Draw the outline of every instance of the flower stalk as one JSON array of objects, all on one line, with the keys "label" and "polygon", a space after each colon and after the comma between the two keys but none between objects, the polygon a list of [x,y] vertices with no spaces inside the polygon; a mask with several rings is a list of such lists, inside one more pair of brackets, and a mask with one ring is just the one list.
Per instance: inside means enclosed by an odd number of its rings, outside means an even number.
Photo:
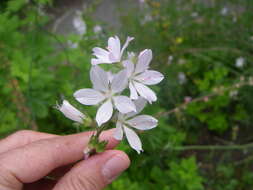
[{"label": "flower stalk", "polygon": [[94,132],[90,138],[88,145],[84,150],[84,159],[88,159],[91,156],[97,153],[100,153],[105,151],[106,146],[108,143],[109,142],[105,140],[101,141],[100,138],[101,133],[107,128],[105,124],[104,126],[98,127],[96,127],[96,131]]}]

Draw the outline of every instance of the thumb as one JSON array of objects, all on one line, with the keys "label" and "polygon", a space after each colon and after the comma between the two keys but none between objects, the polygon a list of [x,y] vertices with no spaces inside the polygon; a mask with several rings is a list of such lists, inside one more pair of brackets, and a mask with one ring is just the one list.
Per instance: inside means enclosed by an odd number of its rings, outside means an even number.
[{"label": "thumb", "polygon": [[129,167],[130,161],[128,157],[123,151],[110,150],[106,151],[106,152],[99,154],[93,156],[87,160],[82,161],[77,164],[64,176],[60,180],[56,185],[53,190],[102,190],[105,186],[109,184],[126,169]]}]

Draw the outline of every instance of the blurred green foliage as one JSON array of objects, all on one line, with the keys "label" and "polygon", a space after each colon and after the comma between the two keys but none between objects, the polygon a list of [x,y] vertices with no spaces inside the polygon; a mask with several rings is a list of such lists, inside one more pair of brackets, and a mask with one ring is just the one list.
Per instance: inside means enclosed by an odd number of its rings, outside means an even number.
[{"label": "blurred green foliage", "polygon": [[[82,36],[72,34],[63,36],[51,32],[49,27],[53,19],[48,15],[41,13],[40,8],[54,6],[53,2],[46,0],[34,0],[30,2],[25,0],[8,0],[0,2],[0,127],[0,133],[2,137],[17,130],[24,129],[31,129],[58,134],[65,134],[74,133],[84,129],[78,129],[52,107],[64,97],[81,110],[88,111],[92,117],[95,113],[95,109],[86,109],[79,105],[73,100],[72,93],[79,88],[90,85],[89,76],[91,53],[92,48],[96,46],[105,46],[108,36],[118,34],[122,39],[126,36],[134,36],[135,40],[128,49],[135,50],[150,48],[154,51],[154,59],[152,63],[152,67],[162,72],[166,77],[159,87],[154,88],[158,95],[158,101],[143,111],[159,118],[159,126],[155,130],[140,134],[145,152],[140,155],[130,149],[126,142],[122,142],[118,148],[127,152],[132,160],[131,167],[107,189],[116,190],[128,189],[133,190],[151,189],[174,190],[200,190],[204,189],[231,190],[247,190],[252,189],[252,148],[245,151],[216,151],[209,149],[198,151],[194,150],[176,151],[174,147],[185,147],[192,144],[203,145],[221,145],[246,144],[252,142],[253,102],[252,74],[253,70],[253,0],[165,0],[161,1],[147,0],[134,8],[128,9],[120,9],[122,26],[118,29],[109,28],[106,24],[99,23],[103,29],[99,34],[92,30],[98,23],[92,19],[91,15],[95,7],[91,6],[86,9],[83,18],[87,26],[87,32]],[[236,65],[236,60],[241,57],[244,59],[244,65]],[[77,48],[71,48],[68,43],[77,43]],[[129,1],[136,4],[135,0]]]}]

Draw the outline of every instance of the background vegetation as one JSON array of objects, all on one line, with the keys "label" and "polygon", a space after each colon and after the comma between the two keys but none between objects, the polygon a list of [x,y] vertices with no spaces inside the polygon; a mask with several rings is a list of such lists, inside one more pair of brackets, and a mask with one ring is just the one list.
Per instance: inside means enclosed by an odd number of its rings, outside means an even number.
[{"label": "background vegetation", "polygon": [[[50,14],[44,14],[56,5],[51,0],[5,0],[0,2],[0,135],[3,137],[17,130],[24,129],[29,129],[58,134],[66,134],[78,132],[85,129],[76,128],[71,122],[64,117],[52,107],[65,96],[70,102],[79,107],[73,99],[72,94],[75,90],[88,85],[88,71],[90,67],[91,49],[95,46],[105,46],[107,37],[117,34],[124,40],[127,35],[136,37],[129,49],[134,50],[148,48],[154,50],[154,59],[151,66],[163,73],[166,77],[160,86],[154,89],[158,94],[158,102],[148,107],[145,111],[159,118],[159,126],[154,130],[141,134],[145,152],[140,155],[130,149],[126,142],[122,142],[118,148],[126,151],[132,160],[132,164],[129,170],[108,188],[108,190],[141,190],[152,189],[173,190],[252,190],[253,180],[252,168],[253,164],[253,74],[253,0],[165,0],[161,1],[147,0],[135,7],[120,10],[121,28],[113,28],[95,20],[91,16],[98,2],[89,5],[82,16],[86,24],[86,32],[82,35],[74,35],[63,36],[53,33],[49,27],[52,21]],[[99,23],[101,27],[99,31],[93,30]],[[91,110],[89,114],[94,115],[96,110]]]}]

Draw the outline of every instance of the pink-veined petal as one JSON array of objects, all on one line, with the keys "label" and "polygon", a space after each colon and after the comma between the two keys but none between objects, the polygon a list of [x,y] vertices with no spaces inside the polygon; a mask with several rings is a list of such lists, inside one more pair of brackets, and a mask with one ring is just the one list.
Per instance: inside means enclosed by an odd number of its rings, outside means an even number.
[{"label": "pink-veined petal", "polygon": [[67,100],[64,100],[62,104],[63,105],[57,105],[56,108],[63,113],[63,115],[69,119],[70,119],[79,123],[83,123],[83,118],[85,118],[85,115],[82,113],[68,102]]},{"label": "pink-veined petal", "polygon": [[105,64],[110,64],[113,62],[109,61],[108,61],[104,59],[101,58],[97,59],[93,58],[91,59],[91,63],[92,65]]},{"label": "pink-veined petal", "polygon": [[131,100],[131,99],[126,96],[117,96],[113,97],[115,107],[116,107],[118,111],[124,114],[127,113],[134,111],[136,111],[135,105],[134,104]]},{"label": "pink-veined petal", "polygon": [[153,128],[157,126],[158,121],[154,117],[147,115],[141,115],[137,116],[127,121],[127,122],[130,126],[140,130],[148,130]]},{"label": "pink-veined petal", "polygon": [[98,47],[96,47],[92,49],[93,53],[93,55],[99,58],[108,58],[109,54],[110,53],[106,50]]},{"label": "pink-veined petal", "polygon": [[148,87],[138,82],[134,82],[134,85],[136,89],[140,96],[141,96],[147,100],[148,100],[149,103],[151,103],[157,100],[156,94]]},{"label": "pink-veined petal", "polygon": [[110,84],[111,83],[114,77],[114,74],[110,71],[107,72],[107,73]]},{"label": "pink-veined petal", "polygon": [[143,110],[146,105],[147,102],[146,99],[145,99],[141,97],[140,97],[136,100],[134,100],[134,103],[136,107],[136,112],[139,113]]},{"label": "pink-veined petal", "polygon": [[100,106],[98,110],[96,115],[96,119],[98,126],[101,126],[102,124],[107,122],[112,117],[113,111],[113,106],[111,100],[108,100]]},{"label": "pink-veined petal", "polygon": [[81,89],[77,91],[74,94],[74,98],[75,96],[76,100],[82,104],[87,105],[95,105],[99,103],[105,99],[105,96],[101,93],[99,91],[92,89],[88,89],[88,88],[86,89]]},{"label": "pink-veined petal", "polygon": [[132,40],[135,38],[133,37],[127,37],[126,41],[122,48],[120,53],[122,57],[124,51]]},{"label": "pink-veined petal", "polygon": [[135,72],[136,74],[139,73],[143,72],[149,68],[149,65],[152,59],[152,51],[150,49],[146,49],[144,50],[140,53],[138,57],[138,61],[136,65]]},{"label": "pink-veined petal", "polygon": [[114,75],[113,78],[111,86],[112,91],[117,93],[122,91],[126,88],[128,80],[127,76],[127,72],[126,69],[123,70]]},{"label": "pink-veined petal", "polygon": [[126,118],[128,118],[138,114],[143,110],[147,102],[146,99],[142,98],[144,97],[139,97],[138,99],[133,101],[136,107],[136,112],[131,112],[126,114]]},{"label": "pink-veined petal", "polygon": [[109,59],[109,52],[101,48],[97,47],[93,48],[93,55],[97,57],[97,59],[93,58],[91,61],[92,65],[95,65],[103,63],[111,63],[111,61]]},{"label": "pink-veined petal", "polygon": [[126,68],[127,72],[127,76],[129,77],[133,74],[134,70],[134,63],[133,65],[132,61],[128,60],[124,60],[126,61],[123,61],[123,66]]},{"label": "pink-veined petal", "polygon": [[122,140],[123,138],[123,128],[121,127],[123,127],[121,122],[118,121],[116,124],[116,128],[114,132],[113,137],[117,140]]},{"label": "pink-veined petal", "polygon": [[148,70],[136,76],[135,79],[140,82],[147,85],[154,85],[160,83],[164,78],[163,74],[160,73],[160,72],[152,70]]},{"label": "pink-veined petal", "polygon": [[110,53],[109,55],[109,59],[114,62],[120,61],[121,56],[120,52],[121,44],[120,46],[120,41],[118,37],[119,36],[114,36],[116,37],[110,37],[108,40],[108,49]]},{"label": "pink-veined petal", "polygon": [[93,66],[90,71],[90,78],[93,85],[93,88],[97,90],[107,92],[109,88],[109,81],[107,72],[103,70],[103,69],[98,66]]},{"label": "pink-veined petal", "polygon": [[133,82],[129,82],[130,96],[130,98],[134,100],[138,99],[138,95],[136,90],[132,83]]},{"label": "pink-veined petal", "polygon": [[131,129],[125,126],[124,125],[124,129],[129,145],[138,152],[138,154],[143,151],[142,146],[141,140],[140,139],[136,133]]}]

